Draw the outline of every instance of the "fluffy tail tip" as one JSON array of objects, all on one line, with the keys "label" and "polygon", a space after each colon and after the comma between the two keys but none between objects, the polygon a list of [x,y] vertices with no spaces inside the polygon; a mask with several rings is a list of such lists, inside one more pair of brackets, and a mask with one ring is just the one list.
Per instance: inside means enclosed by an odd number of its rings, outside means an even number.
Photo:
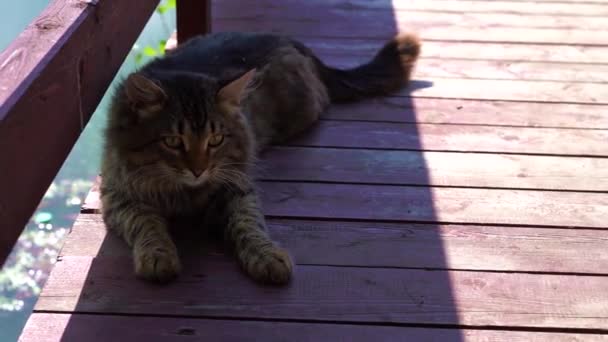
[{"label": "fluffy tail tip", "polygon": [[396,49],[400,55],[403,63],[410,64],[414,63],[418,58],[420,54],[421,48],[421,42],[419,38],[416,34],[412,33],[406,33],[398,35],[394,38],[393,42]]}]

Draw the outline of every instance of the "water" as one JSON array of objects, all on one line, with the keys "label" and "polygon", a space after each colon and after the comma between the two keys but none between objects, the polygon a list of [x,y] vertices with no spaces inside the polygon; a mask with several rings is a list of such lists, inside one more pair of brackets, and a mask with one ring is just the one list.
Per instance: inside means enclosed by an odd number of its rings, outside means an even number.
[{"label": "water", "polygon": [[[65,236],[78,213],[80,205],[98,172],[101,143],[101,134],[104,124],[109,97],[107,92],[102,101],[71,152],[24,231],[0,273],[0,341],[7,342],[16,341],[35,303]],[[127,74],[150,58],[143,51],[152,51],[147,47],[157,48],[161,40],[166,39],[175,27],[175,14],[172,0],[164,0],[160,6],[167,6],[168,10],[161,14],[157,12],[151,18],[121,68],[115,80]],[[5,49],[10,43],[48,4],[50,0],[28,0],[18,1],[0,0],[0,50]],[[114,83],[108,89],[113,89]],[[128,14],[124,17],[128,20]]]}]

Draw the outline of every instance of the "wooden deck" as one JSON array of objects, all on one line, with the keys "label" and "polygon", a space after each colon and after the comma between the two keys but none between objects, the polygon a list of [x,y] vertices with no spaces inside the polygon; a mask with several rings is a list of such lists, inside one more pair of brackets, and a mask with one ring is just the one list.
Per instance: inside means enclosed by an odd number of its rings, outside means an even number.
[{"label": "wooden deck", "polygon": [[213,9],[213,30],[260,30],[286,33],[301,39],[326,60],[338,66],[350,66],[368,58],[384,41],[399,31],[417,31],[425,41],[411,88],[389,97],[331,109],[312,131],[287,145],[274,147],[264,155],[260,183],[272,236],[293,253],[297,265],[293,282],[287,287],[263,287],[247,279],[219,247],[190,240],[183,257],[184,273],[172,286],[156,286],[134,279],[129,249],[115,237],[105,233],[94,190],[77,221],[22,336],[23,341],[349,341],[604,341],[608,332],[608,18],[608,0],[469,1],[461,0],[264,0],[254,1],[216,0]]}]

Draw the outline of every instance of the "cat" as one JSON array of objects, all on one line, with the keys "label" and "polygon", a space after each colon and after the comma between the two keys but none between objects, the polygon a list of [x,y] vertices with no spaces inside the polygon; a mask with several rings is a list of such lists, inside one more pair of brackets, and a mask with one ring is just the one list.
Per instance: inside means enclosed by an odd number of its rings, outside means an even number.
[{"label": "cat", "polygon": [[293,262],[288,252],[278,246],[268,235],[264,218],[251,176],[251,170],[257,154],[270,144],[281,143],[311,127],[330,103],[348,102],[391,93],[407,83],[420,51],[420,42],[414,34],[401,35],[386,43],[370,62],[352,69],[342,70],[327,66],[302,43],[284,36],[256,33],[223,32],[193,38],[125,78],[117,87],[111,102],[103,152],[101,193],[103,219],[107,227],[122,237],[132,249],[136,276],[150,281],[167,282],[177,277],[181,269],[178,251],[170,233],[171,220],[178,217],[196,217],[202,228],[219,227],[245,273],[261,283],[284,284],[292,279]]}]

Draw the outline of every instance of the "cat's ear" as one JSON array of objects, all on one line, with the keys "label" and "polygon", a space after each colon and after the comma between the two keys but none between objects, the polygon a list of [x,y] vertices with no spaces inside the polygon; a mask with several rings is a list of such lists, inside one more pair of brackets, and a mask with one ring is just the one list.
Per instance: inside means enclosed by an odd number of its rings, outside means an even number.
[{"label": "cat's ear", "polygon": [[165,92],[157,82],[138,73],[133,73],[126,79],[124,87],[126,96],[132,108],[140,114],[145,117],[157,112],[164,107],[167,96]]},{"label": "cat's ear", "polygon": [[239,106],[241,101],[245,94],[247,88],[255,74],[256,69],[252,69],[237,79],[222,87],[218,93],[217,98],[218,103],[230,106],[230,107]]}]

